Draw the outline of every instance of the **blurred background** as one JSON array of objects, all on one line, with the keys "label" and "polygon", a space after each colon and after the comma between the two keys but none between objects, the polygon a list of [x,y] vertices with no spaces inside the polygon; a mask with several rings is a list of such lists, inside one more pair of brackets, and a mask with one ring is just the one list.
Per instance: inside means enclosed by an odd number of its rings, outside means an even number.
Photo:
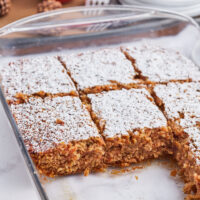
[{"label": "blurred background", "polygon": [[179,12],[193,17],[200,23],[200,0],[161,0],[163,1],[155,0],[0,0],[0,27],[2,27],[21,18],[29,16],[35,14],[39,12],[45,12],[51,10],[76,6],[82,6],[84,5],[91,6],[95,5],[100,6],[110,4],[119,4],[138,5],[148,7],[156,7],[173,11]]}]

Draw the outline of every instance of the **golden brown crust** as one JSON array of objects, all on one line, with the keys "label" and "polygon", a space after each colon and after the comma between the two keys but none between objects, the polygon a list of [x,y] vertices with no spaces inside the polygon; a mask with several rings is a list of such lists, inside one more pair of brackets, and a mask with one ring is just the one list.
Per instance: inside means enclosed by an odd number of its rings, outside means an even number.
[{"label": "golden brown crust", "polygon": [[172,133],[168,132],[169,131],[164,128],[153,129],[146,129],[148,128],[141,130],[133,130],[135,131],[129,133],[129,137],[124,135],[120,137],[112,138],[105,138],[106,148],[106,152],[104,158],[104,162],[109,165],[116,165],[125,166],[132,163],[137,163],[147,159],[156,158],[160,157],[160,156],[172,154],[172,148],[171,150],[172,140]]},{"label": "golden brown crust", "polygon": [[29,150],[29,152],[36,166],[41,174],[44,174],[50,177],[67,175],[69,174],[84,173],[86,176],[90,171],[95,171],[106,166],[103,162],[103,156],[105,152],[105,146],[104,141],[100,138],[89,138],[91,139],[80,141],[73,141],[67,144],[61,143],[54,148],[49,150],[45,152],[36,153]]}]

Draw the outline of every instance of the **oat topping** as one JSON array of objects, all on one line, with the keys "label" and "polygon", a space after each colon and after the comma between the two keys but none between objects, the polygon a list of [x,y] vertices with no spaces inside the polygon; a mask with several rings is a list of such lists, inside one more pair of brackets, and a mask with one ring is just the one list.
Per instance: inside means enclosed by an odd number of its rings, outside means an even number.
[{"label": "oat topping", "polygon": [[179,53],[172,50],[168,50],[160,47],[158,46],[148,45],[138,45],[134,47],[123,47],[123,51],[127,53],[131,58],[135,60],[135,64],[136,68],[140,71],[142,76],[147,77],[149,81],[156,82],[166,82],[172,80],[186,80],[190,79],[195,80],[200,80],[200,72],[198,67],[190,60],[184,56]]},{"label": "oat topping", "polygon": [[54,94],[63,93],[69,93],[76,90],[74,85],[68,75],[66,71],[57,59],[53,57],[47,56],[49,57],[37,57],[29,59],[30,58],[21,59],[11,63],[7,66],[1,67],[0,74],[1,84],[4,90],[7,99],[12,100],[16,94],[22,94],[31,95],[42,91],[42,92]]},{"label": "oat topping", "polygon": [[122,52],[118,49],[104,49],[102,50],[85,52],[81,54],[75,54],[68,56],[61,56],[60,58],[65,64],[67,68],[70,72],[72,77],[78,84],[78,88],[82,90],[86,88],[90,88],[96,86],[101,86],[106,85],[113,84],[117,82],[121,84],[127,84],[137,82],[133,79],[136,74],[132,65],[130,61],[128,61]]},{"label": "oat topping", "polygon": [[99,94],[89,94],[88,96],[91,101],[92,109],[96,114],[99,118],[101,124],[105,124],[104,135],[108,137],[113,137],[117,135],[127,135],[129,131],[133,131],[134,129],[153,128],[166,127],[167,125],[166,120],[162,113],[156,106],[153,101],[149,100],[151,99],[150,95],[146,89],[134,89],[126,90],[124,89],[120,91],[116,91],[103,92]]},{"label": "oat topping", "polygon": [[[22,134],[24,140],[28,148],[32,147],[35,152],[42,152],[47,150],[53,147],[57,144],[63,142],[67,143],[71,141],[75,141],[87,139],[91,137],[100,137],[96,127],[92,121],[88,112],[82,104],[78,97],[74,97],[66,96],[67,97],[47,98],[43,99],[39,98],[30,98],[28,103],[25,104],[11,105],[11,109],[16,119],[17,124]],[[58,121],[63,123],[57,123]]]}]

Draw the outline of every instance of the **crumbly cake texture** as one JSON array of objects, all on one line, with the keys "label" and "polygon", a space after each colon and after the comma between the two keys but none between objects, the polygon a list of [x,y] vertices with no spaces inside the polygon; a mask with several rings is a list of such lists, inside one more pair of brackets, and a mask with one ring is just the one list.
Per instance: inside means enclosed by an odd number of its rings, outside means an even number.
[{"label": "crumbly cake texture", "polygon": [[137,75],[131,63],[125,56],[118,48],[114,49],[105,49],[94,51],[88,51],[83,53],[66,56],[60,56],[59,58],[66,68],[71,77],[77,85],[77,88],[85,93],[96,93],[100,92],[104,90],[119,89],[123,87],[129,88],[135,86],[140,81],[136,79]]},{"label": "crumbly cake texture", "polygon": [[140,89],[133,89],[127,90],[125,89],[99,93],[100,94],[88,94],[88,103],[89,101],[91,106],[89,109],[91,114],[106,142],[106,152],[104,160],[105,163],[111,165],[125,165],[129,163],[135,163],[150,158],[155,158],[162,155],[171,153],[169,148],[172,140],[172,134],[168,131],[167,122],[164,116],[155,104],[148,91],[144,88]]},{"label": "crumbly cake texture", "polygon": [[37,95],[43,97],[50,94],[55,95],[61,96],[69,94],[70,95],[77,95],[76,89],[73,83],[62,65],[55,57],[51,56],[45,56],[41,57],[27,58],[17,60],[1,68],[0,73],[1,84],[7,100],[12,102],[13,101],[18,101],[22,100],[22,102],[32,95]]},{"label": "crumbly cake texture", "polygon": [[147,83],[166,83],[170,81],[200,81],[200,72],[198,67],[190,60],[184,56],[179,53],[172,50],[165,49],[158,46],[148,45],[144,45],[140,45],[129,47],[122,47],[122,50],[125,54],[129,60],[131,60],[136,70],[139,74],[140,78],[141,78],[147,81]]},{"label": "crumbly cake texture", "polygon": [[100,167],[104,153],[104,142],[98,132],[97,128],[91,119],[90,115],[78,97],[65,96],[67,97],[44,98],[46,99],[38,98],[30,98],[28,103],[13,105],[11,105],[11,109],[24,140],[27,148],[34,161],[41,172],[49,176],[71,174],[87,170],[91,171],[92,169]]},{"label": "crumbly cake texture", "polygon": [[91,171],[99,170],[108,166],[113,166],[117,165],[124,166],[147,159],[171,154],[176,159],[186,183],[184,190],[188,194],[188,199],[200,199],[200,84],[200,73],[198,68],[188,59],[176,52],[150,45],[137,46],[98,50],[85,52],[80,54],[62,55],[58,57],[51,56],[20,59],[7,65],[2,64],[0,68],[0,82],[27,148],[40,173],[50,176],[73,174],[82,172],[86,175]]},{"label": "crumbly cake texture", "polygon": [[169,83],[166,85],[156,85],[154,89],[154,94],[158,105],[162,108],[169,123],[175,135],[174,149],[175,149],[174,155],[179,165],[182,170],[186,180],[188,183],[186,187],[189,185],[200,196],[200,82],[192,82],[190,83]]}]

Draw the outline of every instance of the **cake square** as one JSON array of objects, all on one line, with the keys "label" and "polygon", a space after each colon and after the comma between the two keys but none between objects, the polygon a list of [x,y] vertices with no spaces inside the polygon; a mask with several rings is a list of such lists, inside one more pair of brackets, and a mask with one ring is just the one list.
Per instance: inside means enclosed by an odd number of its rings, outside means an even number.
[{"label": "cake square", "polygon": [[132,62],[134,66],[136,71],[139,73],[139,77],[143,79],[148,83],[166,83],[170,81],[199,81],[200,79],[200,72],[198,67],[189,59],[177,52],[173,50],[165,49],[161,47],[154,45],[146,45],[139,45],[128,47],[122,47],[122,50],[125,54]]},{"label": "cake square", "polygon": [[164,113],[168,120],[168,122],[171,127],[173,131],[175,136],[174,147],[175,151],[174,155],[177,161],[185,176],[187,182],[186,187],[189,185],[196,190],[199,195],[200,191],[200,82],[191,82],[189,83],[169,83],[166,85],[156,85],[154,88],[154,94],[158,105],[162,108]]},{"label": "cake square", "polygon": [[1,68],[0,73],[0,83],[3,89],[5,95],[8,102],[23,102],[33,95],[37,95],[42,97],[50,95],[58,95],[62,96],[67,95],[72,95],[77,96],[76,88],[62,65],[55,57],[51,56],[39,56],[41,57],[26,58],[22,58],[8,64]]},{"label": "cake square", "polygon": [[14,104],[10,105],[11,110],[24,140],[26,146],[31,156],[39,170],[44,174],[50,176],[72,174],[86,171],[87,172],[95,169],[101,167],[104,153],[104,142],[91,118],[89,113],[78,97],[64,96],[66,97],[57,97],[53,98],[47,97],[43,99],[38,97],[38,98],[31,97],[27,103],[21,104]]},{"label": "cake square", "polygon": [[96,93],[100,92],[104,90],[117,89],[124,87],[129,87],[140,81],[136,80],[137,74],[134,69],[131,63],[124,55],[119,48],[104,49],[93,51],[87,51],[79,54],[75,54],[66,56],[60,56],[59,58],[66,68],[71,77],[76,84],[79,90],[85,93]]},{"label": "cake square", "polygon": [[193,127],[197,126],[200,121],[200,83],[198,82],[193,82],[187,83],[171,83],[165,84],[167,85],[161,84],[155,85],[154,89],[153,89],[156,102],[160,106],[169,122],[170,125],[173,129],[176,134],[181,136],[181,134],[184,135],[184,129],[189,127]]},{"label": "cake square", "polygon": [[170,147],[171,143],[172,135],[168,130],[167,121],[162,113],[155,104],[149,93],[144,87],[140,89],[129,89],[115,90],[107,92],[103,92],[98,94],[88,94],[88,102],[92,118],[96,123],[105,141],[106,145],[105,163],[109,165],[126,165],[130,163],[135,163],[150,158],[155,158],[162,155],[171,153]]}]

